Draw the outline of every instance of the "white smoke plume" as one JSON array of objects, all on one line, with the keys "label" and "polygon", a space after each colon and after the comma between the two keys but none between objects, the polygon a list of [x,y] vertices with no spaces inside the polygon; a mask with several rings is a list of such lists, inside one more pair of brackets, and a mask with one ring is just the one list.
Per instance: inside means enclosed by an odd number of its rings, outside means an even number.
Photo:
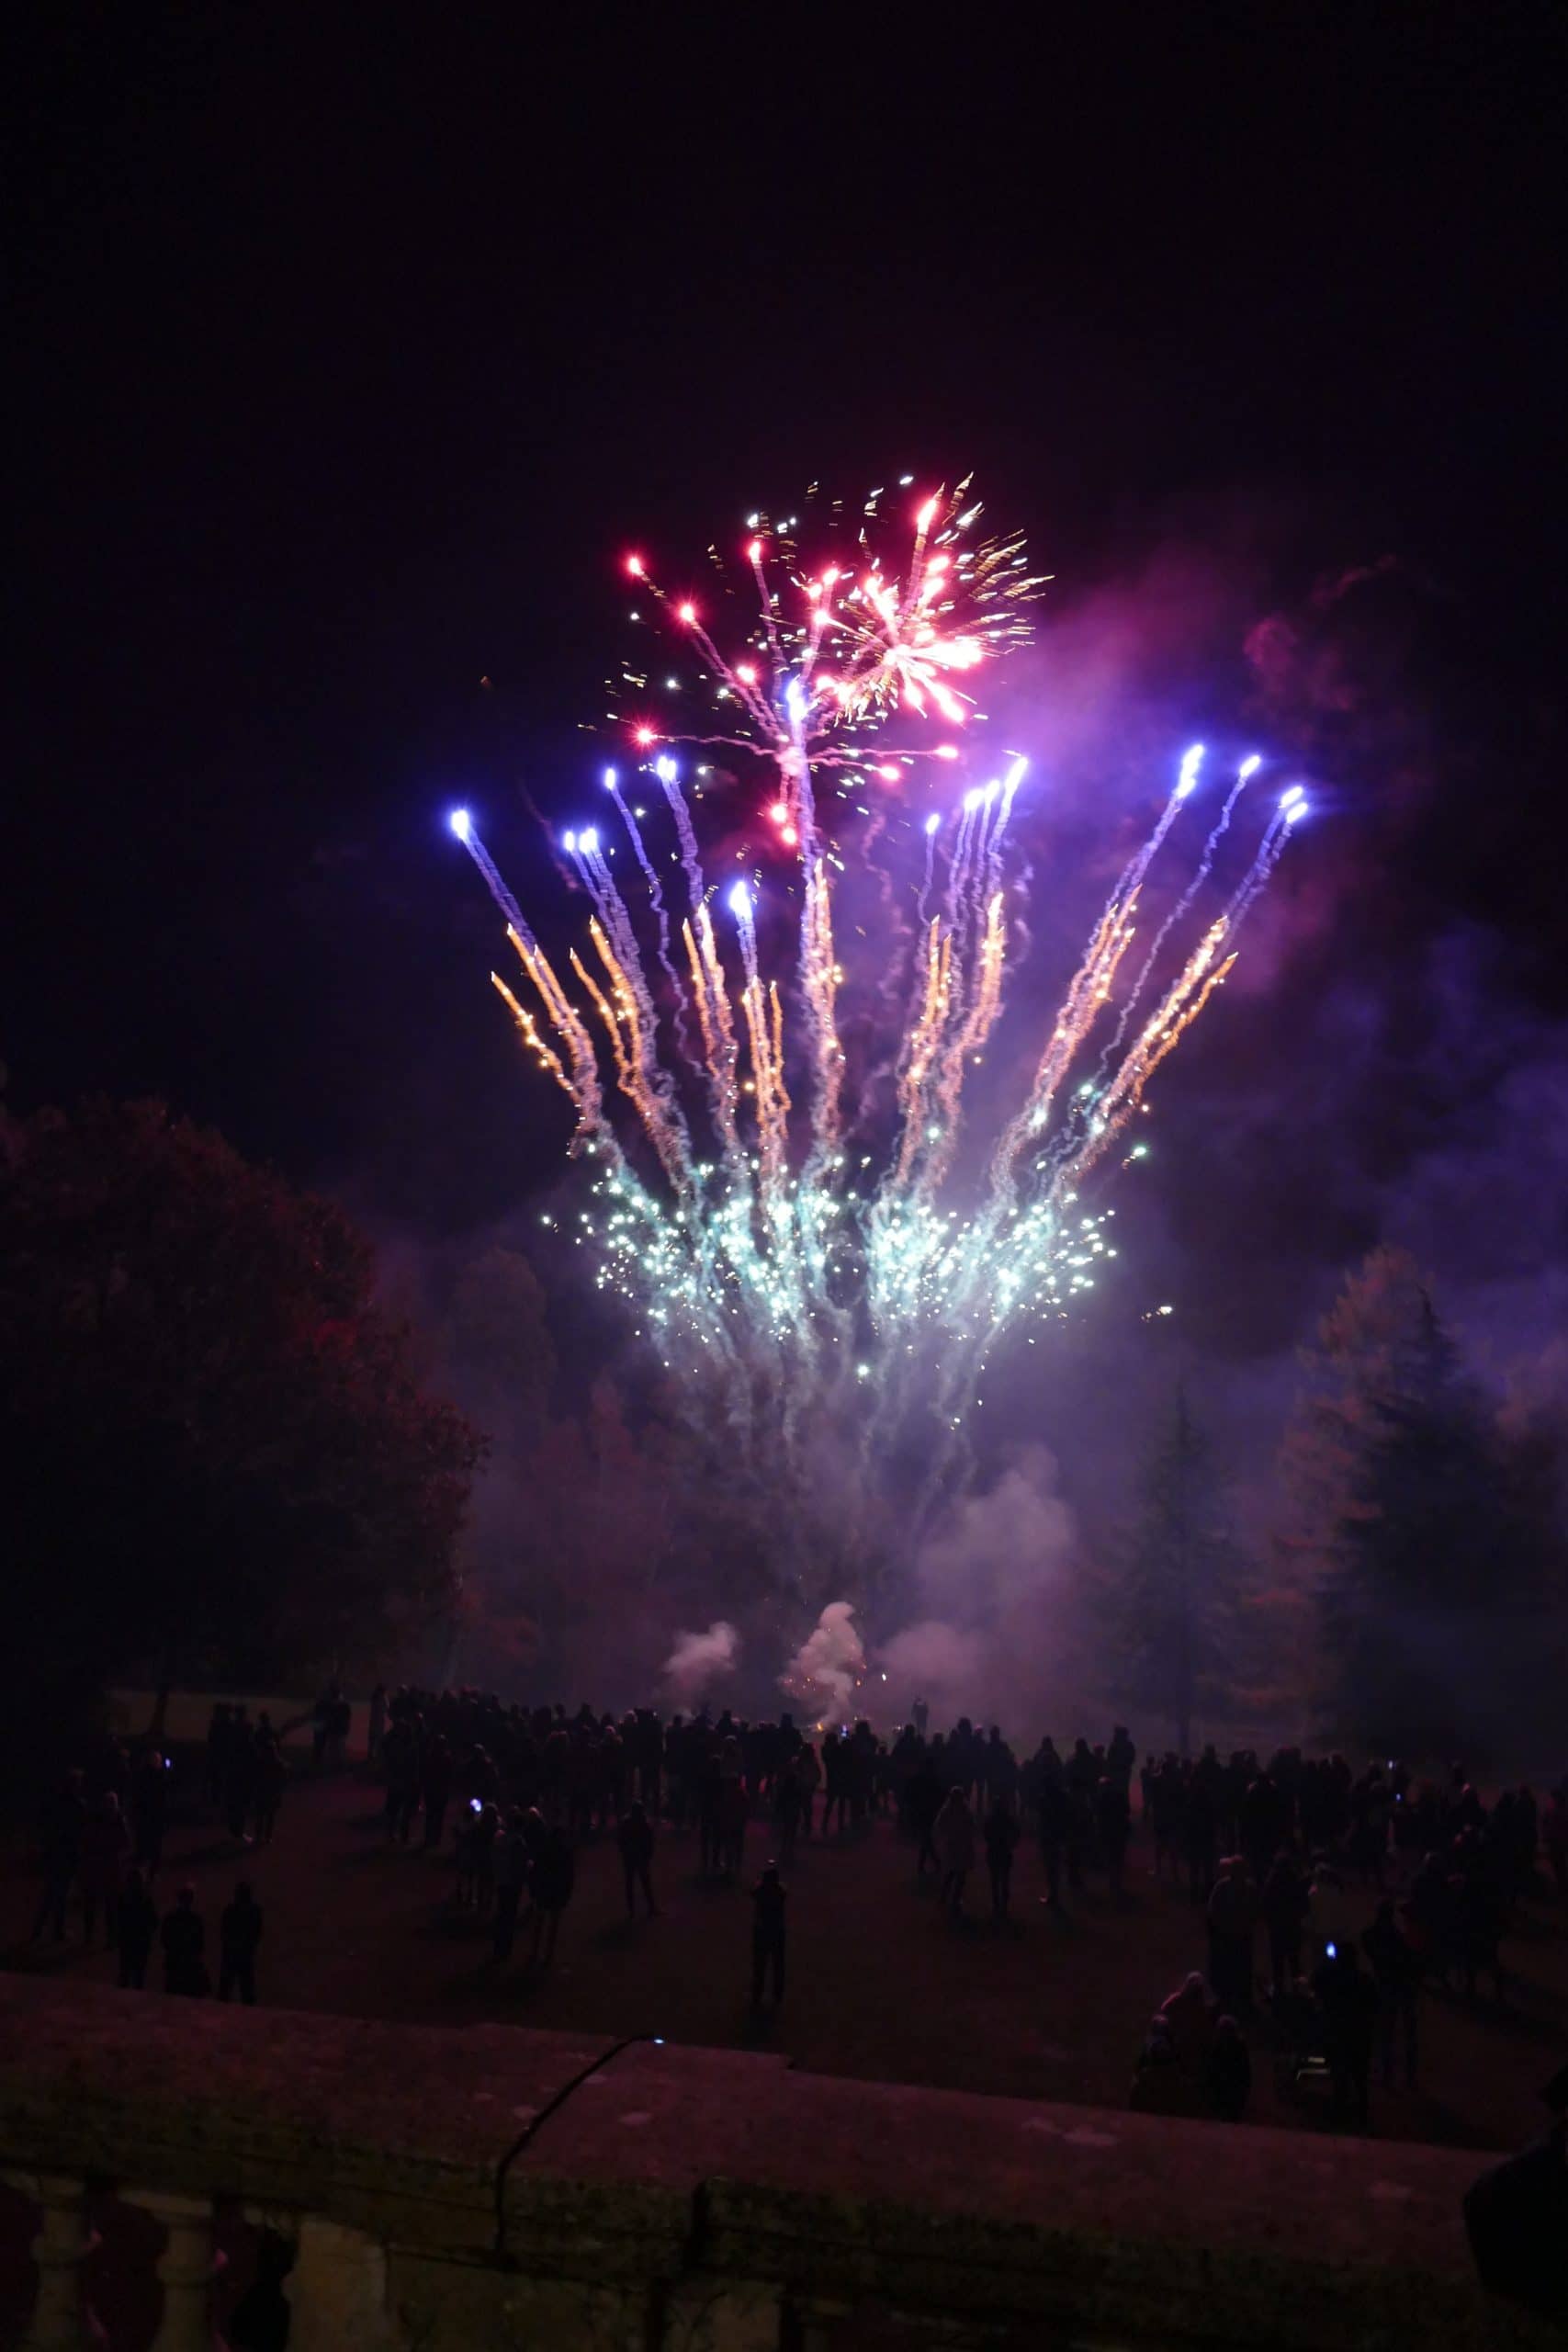
[{"label": "white smoke plume", "polygon": [[1075,1728],[1087,1696],[1082,1686],[1083,1660],[1077,1638],[1074,1564],[1078,1537],[1073,1513],[1057,1490],[1055,1460],[1043,1445],[1023,1447],[989,1489],[959,1499],[929,1535],[915,1562],[914,1584],[923,1615],[879,1646],[876,1664],[886,1673],[886,1695],[900,1720],[907,1720],[915,1697],[927,1699],[933,1725],[945,1725],[962,1713],[982,1722],[999,1721],[1011,1737],[1033,1741],[1068,1709]]},{"label": "white smoke plume", "polygon": [[741,1644],[736,1627],[725,1621],[715,1621],[705,1633],[678,1632],[672,1650],[660,1673],[671,1701],[682,1712],[691,1709],[712,1683],[734,1669]]},{"label": "white smoke plume", "polygon": [[863,1672],[865,1660],[862,1639],[854,1625],[852,1605],[835,1601],[824,1607],[816,1627],[781,1675],[780,1688],[817,1709],[822,1724],[833,1727],[852,1717],[857,1683]]}]

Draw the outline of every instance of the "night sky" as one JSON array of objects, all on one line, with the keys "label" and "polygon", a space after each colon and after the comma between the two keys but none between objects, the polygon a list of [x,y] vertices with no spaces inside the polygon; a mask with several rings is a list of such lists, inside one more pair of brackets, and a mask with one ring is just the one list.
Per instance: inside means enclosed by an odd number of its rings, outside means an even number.
[{"label": "night sky", "polygon": [[1154,761],[1191,733],[1257,741],[1313,780],[1321,809],[1259,929],[1249,968],[1161,1084],[1161,1182],[1123,1213],[1134,1272],[1083,1359],[1090,1396],[1152,1295],[1179,1299],[1187,1345],[1266,1401],[1343,1265],[1385,1234],[1421,1249],[1501,1363],[1550,1340],[1568,1269],[1568,963],[1560,943],[1564,355],[1559,205],[1565,129],[1562,17],[1546,6],[1273,6],[1001,17],[971,49],[972,17],[722,13],[38,11],[14,78],[12,653],[0,1036],[13,1104],[157,1091],[299,1177],[337,1189],[392,1243],[452,1245],[497,1228],[558,1174],[565,1111],[524,1071],[485,982],[494,926],[442,814],[468,800],[525,900],[556,887],[525,799],[568,816],[604,752],[588,736],[624,604],[615,562],[633,544],[692,560],[760,501],[967,469],[1055,576],[1039,643],[998,700],[1061,770],[1056,840],[1109,857],[1165,786]]}]

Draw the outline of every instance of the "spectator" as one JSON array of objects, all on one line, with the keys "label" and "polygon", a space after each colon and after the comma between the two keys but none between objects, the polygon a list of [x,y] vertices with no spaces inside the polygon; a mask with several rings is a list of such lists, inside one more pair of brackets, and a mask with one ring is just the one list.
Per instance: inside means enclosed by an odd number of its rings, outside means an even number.
[{"label": "spectator", "polygon": [[936,1819],[932,1843],[942,1872],[938,1899],[954,1919],[962,1915],[964,1888],[975,1860],[975,1823],[963,1787],[953,1784]]},{"label": "spectator", "polygon": [[279,1741],[265,1713],[257,1730],[254,1771],[254,1839],[258,1847],[271,1846],[288,1772]]},{"label": "spectator", "polygon": [[162,1925],[161,1939],[164,1965],[164,1990],[171,1995],[203,1996],[210,1991],[210,1980],[205,1962],[205,1928],[200,1915],[195,1910],[196,1888],[188,1883],[179,1889],[175,1908],[165,1915]]},{"label": "spectator", "polygon": [[575,1884],[575,1859],[570,1840],[559,1826],[548,1828],[534,1874],[534,1937],[528,1962],[548,1966],[553,1961],[561,1918],[571,1899]]},{"label": "spectator", "polygon": [[1210,1957],[1209,1978],[1222,2009],[1243,2013],[1252,2007],[1254,1969],[1253,1947],[1258,1911],[1258,1894],[1242,1857],[1233,1854],[1222,1860],[1207,1908]]},{"label": "spectator", "polygon": [[1216,2021],[1207,2063],[1206,2076],[1210,2104],[1219,2120],[1235,2122],[1242,2120],[1251,2090],[1251,2064],[1247,2049],[1235,2017],[1222,2014]]},{"label": "spectator", "polygon": [[1200,1972],[1190,1972],[1179,1989],[1166,1998],[1160,2009],[1192,2098],[1194,2112],[1208,2077],[1208,2063],[1213,2042],[1217,2008],[1208,1984]]},{"label": "spectator", "polygon": [[800,1826],[808,1841],[813,1835],[813,1810],[816,1794],[821,1781],[821,1769],[816,1749],[808,1739],[803,1739],[795,1758],[795,1771],[801,1789],[802,1805]]},{"label": "spectator", "polygon": [[1360,1970],[1355,1946],[1330,1943],[1310,1981],[1324,2016],[1326,2053],[1333,2085],[1336,2110],[1341,2120],[1351,2114],[1361,2130],[1368,2128],[1371,2058],[1379,2003],[1376,1984]]},{"label": "spectator", "polygon": [[1416,2087],[1420,1963],[1398,1917],[1393,1898],[1384,1896],[1378,1904],[1376,1915],[1361,1939],[1379,1996],[1378,2030],[1382,2088],[1394,2087],[1395,2044],[1403,2044],[1405,2088]]},{"label": "spectator", "polygon": [[378,1761],[387,1722],[387,1694],[384,1683],[378,1679],[371,1693],[368,1709],[367,1749],[367,1761],[373,1766]]},{"label": "spectator", "polygon": [[797,1831],[805,1805],[805,1796],[791,1758],[776,1776],[773,1801],[773,1811],[779,1832],[779,1847],[782,1862],[786,1866],[793,1862]]},{"label": "spectator", "polygon": [[746,1782],[738,1775],[721,1771],[718,1794],[718,1864],[721,1873],[728,1878],[739,1877],[741,1868],[750,1803]]},{"label": "spectator", "polygon": [[1546,2085],[1543,2095],[1551,2120],[1547,2132],[1522,2153],[1482,2173],[1462,2201],[1467,2230],[1479,2275],[1487,2290],[1559,2324],[1568,2320],[1568,2267],[1564,2267],[1563,2249],[1568,2241],[1568,2067],[1563,2067]]},{"label": "spectator", "polygon": [[943,1792],[941,1781],[930,1758],[923,1758],[906,1784],[906,1801],[911,1832],[917,1842],[917,1881],[923,1877],[928,1862],[941,1875],[942,1867],[934,1843],[935,1826],[943,1804]]},{"label": "spectator", "polygon": [[786,1939],[785,1920],[787,1895],[776,1863],[767,1864],[751,1892],[753,1907],[751,2005],[754,2011],[761,2007],[766,1978],[771,1974],[774,2005],[782,2001],[784,1985]]},{"label": "spectator", "polygon": [[519,1808],[509,1815],[505,1829],[494,1844],[492,1873],[494,1892],[494,1907],[492,1926],[492,1953],[496,1961],[502,1963],[512,1958],[521,1902],[530,1875],[530,1856],[525,1836],[525,1816]]},{"label": "spectator", "polygon": [[225,1907],[220,1917],[219,1998],[226,2001],[234,1988],[247,2007],[255,2003],[255,1960],[263,1930],[263,1911],[254,1901],[248,1882],[237,1882],[231,1900]]},{"label": "spectator", "polygon": [[389,1839],[407,1845],[420,1799],[421,1771],[418,1735],[411,1723],[401,1718],[389,1727],[382,1744],[382,1761],[386,1778],[385,1817]]},{"label": "spectator", "polygon": [[87,1812],[83,1795],[84,1777],[80,1770],[72,1770],[45,1805],[40,1828],[41,1894],[31,1933],[32,1941],[39,1940],[46,1924],[52,1922],[54,1941],[64,1940],[66,1906],[80,1867]]},{"label": "spectator", "polygon": [[151,1878],[160,1867],[165,1827],[170,1763],[160,1751],[151,1750],[141,1757],[132,1775],[130,1803],[134,1864]]},{"label": "spectator", "polygon": [[1101,1779],[1095,1795],[1095,1816],[1100,1851],[1107,1868],[1110,1893],[1119,1898],[1122,1892],[1126,1852],[1131,1835],[1131,1816],[1128,1789],[1120,1777],[1106,1776]]},{"label": "spectator", "polygon": [[99,1907],[104,1911],[106,1945],[112,1950],[117,1939],[118,1901],[125,1870],[131,1857],[131,1838],[115,1792],[107,1790],[90,1811],[83,1826],[79,1864],[85,1940],[89,1946],[93,1943]]},{"label": "spectator", "polygon": [[1292,1857],[1281,1851],[1272,1862],[1261,1892],[1260,1909],[1269,1938],[1270,1994],[1277,1997],[1301,1973],[1303,1929],[1310,1907],[1310,1895]]},{"label": "spectator", "polygon": [[993,1920],[999,1924],[1009,1917],[1013,1857],[1021,1833],[1010,1807],[999,1797],[992,1804],[986,1819],[984,1834],[991,1894]]},{"label": "spectator", "polygon": [[426,1851],[440,1848],[452,1786],[452,1756],[449,1743],[444,1734],[435,1730],[423,1744],[420,1759],[421,1792],[424,1813],[423,1847]]},{"label": "spectator", "polygon": [[128,1871],[118,1906],[118,1984],[121,1989],[144,1989],[146,1970],[158,1924],[155,1905],[141,1870],[134,1865]]},{"label": "spectator", "polygon": [[650,1871],[655,1835],[641,1800],[631,1804],[617,1827],[617,1840],[623,1871],[626,1904],[627,1919],[635,1917],[635,1894],[639,1885],[644,1896],[649,1917],[656,1914]]},{"label": "spectator", "polygon": [[1164,2114],[1179,2114],[1191,2112],[1189,2080],[1179,2060],[1168,2019],[1162,2011],[1152,2017],[1135,2066],[1129,2104],[1136,2111]]}]

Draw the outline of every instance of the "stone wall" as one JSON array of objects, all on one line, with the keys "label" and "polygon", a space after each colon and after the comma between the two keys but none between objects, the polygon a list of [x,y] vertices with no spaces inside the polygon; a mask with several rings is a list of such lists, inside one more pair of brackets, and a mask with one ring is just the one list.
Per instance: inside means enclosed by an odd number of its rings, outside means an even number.
[{"label": "stone wall", "polygon": [[418,2028],[0,1978],[0,2167],[45,2206],[51,2292],[93,2278],[70,2201],[87,2184],[133,2196],[164,2220],[192,2347],[203,2342],[201,2228],[234,2210],[295,2241],[290,2352],[492,2352],[556,2345],[626,2352],[973,2352],[1059,2346],[1279,2347],[1279,2352],[1420,2346],[1425,2352],[1470,2352],[1548,2340],[1483,2297],[1472,2278],[1459,2206],[1479,2160],[1443,2150],[1074,2109],[815,2076],[761,2055],[484,2027]]}]

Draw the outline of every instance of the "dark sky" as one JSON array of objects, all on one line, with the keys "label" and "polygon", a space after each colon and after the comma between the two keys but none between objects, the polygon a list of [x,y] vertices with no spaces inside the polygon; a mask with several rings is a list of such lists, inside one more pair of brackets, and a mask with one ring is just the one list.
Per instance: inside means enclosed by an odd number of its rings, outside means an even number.
[{"label": "dark sky", "polygon": [[[1151,1280],[1184,1281],[1200,1344],[1261,1360],[1297,1335],[1323,1279],[1411,1215],[1468,1235],[1450,1269],[1461,1283],[1515,1279],[1475,1238],[1495,1135],[1506,1149],[1540,1150],[1559,1067],[1562,865],[1562,19],[1547,6],[1121,8],[930,18],[910,12],[39,11],[14,72],[11,337],[22,408],[12,435],[9,767],[0,1040],[15,1102],[157,1090],[301,1177],[337,1185],[387,1228],[450,1238],[499,1219],[554,1169],[560,1126],[522,1072],[486,988],[488,914],[439,817],[456,797],[485,809],[525,892],[545,864],[516,798],[525,781],[543,806],[568,806],[621,602],[614,564],[631,543],[692,555],[754,501],[971,466],[1057,580],[1020,695],[1070,691],[1072,648],[1125,625],[1134,648],[1117,674],[1132,701],[1174,725],[1260,725],[1332,787],[1265,942],[1258,983],[1172,1088],[1182,1172],[1148,1221]],[[1526,1137],[1507,1146],[1506,1090],[1540,1070]]]}]

